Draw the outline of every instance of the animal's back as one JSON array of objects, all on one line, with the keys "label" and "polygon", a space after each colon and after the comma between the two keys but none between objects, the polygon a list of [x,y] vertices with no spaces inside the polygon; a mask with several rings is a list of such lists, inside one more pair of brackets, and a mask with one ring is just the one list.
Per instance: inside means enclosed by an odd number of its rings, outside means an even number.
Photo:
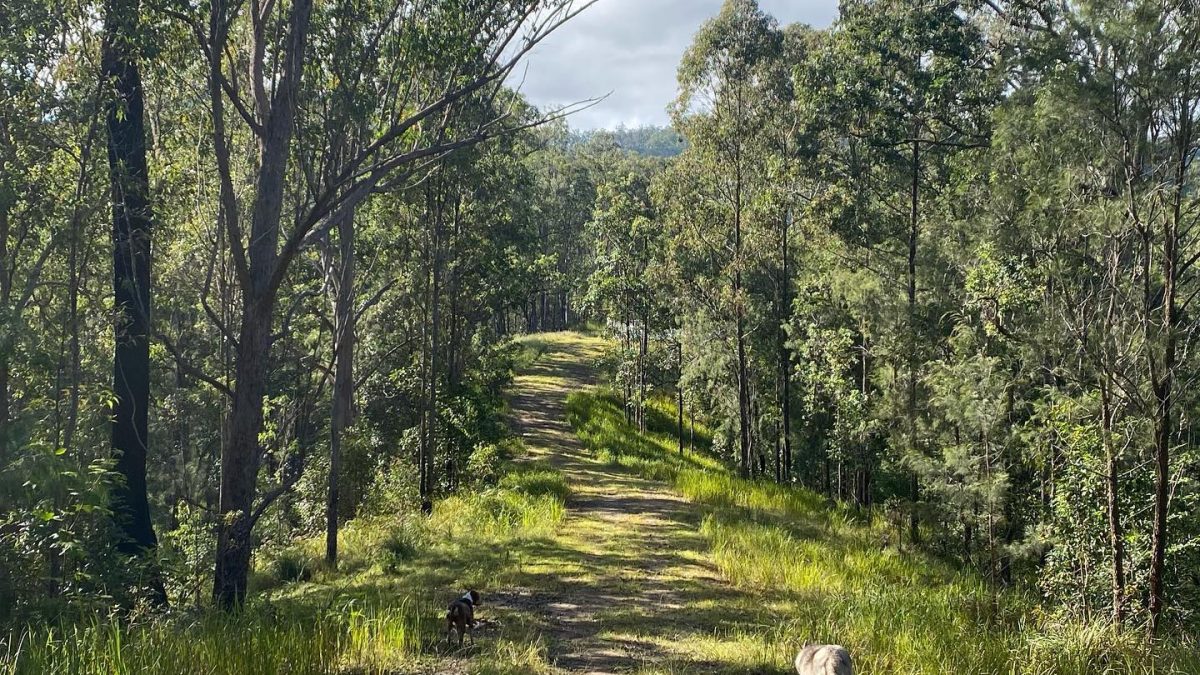
[{"label": "animal's back", "polygon": [[452,622],[457,623],[466,623],[468,624],[473,622],[473,608],[468,604],[458,599],[448,607],[447,619]]},{"label": "animal's back", "polygon": [[853,675],[852,662],[848,651],[840,645],[805,645],[796,657],[795,664],[798,675]]}]

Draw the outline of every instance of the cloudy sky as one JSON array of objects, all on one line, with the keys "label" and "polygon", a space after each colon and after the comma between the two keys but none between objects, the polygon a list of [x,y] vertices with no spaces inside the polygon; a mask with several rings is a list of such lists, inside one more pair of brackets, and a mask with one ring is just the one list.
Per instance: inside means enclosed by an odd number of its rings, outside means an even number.
[{"label": "cloudy sky", "polygon": [[[585,129],[667,123],[666,106],[676,96],[676,67],[699,25],[719,11],[723,0],[601,0],[549,37],[527,58],[527,69],[516,74],[525,77],[521,89],[532,102],[542,108],[574,102],[611,93],[608,98],[596,106],[571,117],[570,126]],[[760,0],[760,6],[783,24],[802,22],[819,27],[828,26],[836,14],[837,0]]]}]

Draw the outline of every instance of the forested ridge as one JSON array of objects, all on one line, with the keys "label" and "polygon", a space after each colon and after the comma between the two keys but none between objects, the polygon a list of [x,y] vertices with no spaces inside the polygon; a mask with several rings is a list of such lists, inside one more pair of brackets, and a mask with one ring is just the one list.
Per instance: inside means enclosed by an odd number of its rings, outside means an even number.
[{"label": "forested ridge", "polygon": [[[660,671],[648,638],[612,669],[645,672],[777,672],[778,653],[811,638],[847,642],[864,672],[931,672],[936,663],[1025,672],[1195,672],[1200,600],[1200,452],[1193,444],[1200,271],[1200,16],[1190,0],[842,1],[832,26],[781,25],[752,0],[726,0],[682,55],[669,126],[573,131],[570,114],[603,98],[543,111],[518,91],[522,61],[592,2],[565,0],[253,0],[68,2],[13,0],[0,7],[0,660],[4,672],[557,672],[581,668],[609,645],[558,626],[562,587],[580,563],[561,550],[589,538],[574,528],[597,517],[575,447],[546,430],[565,423],[594,462],[656,482],[687,501],[653,522],[689,529],[744,614],[712,612],[715,595],[698,594],[695,624]],[[439,611],[466,584],[497,594],[498,621],[482,650],[446,661]],[[651,564],[660,551],[635,549],[623,564],[587,551],[594,566]],[[883,635],[911,618],[927,625],[929,637]],[[595,367],[600,386],[566,396]],[[754,627],[783,616],[784,626],[761,638]],[[565,420],[509,418],[551,409]]]}]

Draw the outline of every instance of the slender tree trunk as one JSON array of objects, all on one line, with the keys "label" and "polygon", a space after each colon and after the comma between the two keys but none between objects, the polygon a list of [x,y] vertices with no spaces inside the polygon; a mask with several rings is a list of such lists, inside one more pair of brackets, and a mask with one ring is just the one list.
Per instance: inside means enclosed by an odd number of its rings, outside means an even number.
[{"label": "slender tree trunk", "polygon": [[1164,575],[1168,530],[1168,517],[1170,481],[1169,465],[1172,437],[1172,420],[1174,401],[1174,381],[1176,365],[1176,319],[1177,247],[1178,237],[1175,222],[1168,222],[1164,238],[1162,267],[1163,281],[1162,317],[1163,347],[1160,373],[1153,384],[1154,398],[1157,404],[1154,413],[1154,449],[1153,456],[1155,468],[1153,518],[1149,586],[1150,632],[1155,635],[1159,631],[1164,605]]},{"label": "slender tree trunk", "polygon": [[449,335],[447,349],[447,390],[452,396],[459,389],[463,367],[462,345],[462,334],[468,330],[460,326],[461,320],[460,311],[460,283],[458,266],[452,263],[459,258],[459,242],[461,234],[461,199],[456,196],[453,214],[453,224],[450,234],[450,241],[447,245],[447,260],[452,262],[449,269],[449,308],[448,327]]},{"label": "slender tree trunk", "polygon": [[[82,283],[81,267],[79,263],[79,251],[81,236],[81,218],[76,218],[73,223],[68,255],[69,278],[68,297],[69,364],[68,385],[69,396],[67,416],[65,425],[63,446],[69,450],[74,447],[74,436],[77,429],[80,401],[81,367],[80,319],[79,308],[79,288]],[[0,398],[4,401],[5,411],[2,419],[7,420],[8,391],[6,385]]]},{"label": "slender tree trunk", "polygon": [[780,396],[782,431],[781,469],[778,473],[777,481],[790,480],[792,468],[791,427],[790,364],[791,354],[788,346],[785,325],[791,312],[790,230],[792,215],[789,209],[783,220],[781,240],[782,258],[781,301],[779,316],[780,324],[779,328],[780,370],[781,387]]},{"label": "slender tree trunk", "polygon": [[[107,107],[108,157],[112,203],[113,289],[117,319],[113,367],[114,402],[111,440],[120,482],[113,490],[114,513],[123,536],[118,546],[125,553],[150,558],[157,545],[149,508],[146,479],[150,393],[151,236],[152,213],[149,196],[143,92],[134,46],[140,38],[138,27],[139,5],[137,0],[107,0],[101,65],[105,78],[114,88]],[[165,605],[166,596],[157,572],[152,572],[153,601]]]},{"label": "slender tree trunk", "polygon": [[[630,394],[631,386],[627,377],[622,376],[623,396],[623,405],[624,417],[626,424],[631,423],[631,407],[630,403],[631,393]],[[631,350],[632,335],[631,323],[627,313],[625,320],[625,334],[623,344],[623,358],[627,359]]]},{"label": "slender tree trunk", "polygon": [[683,380],[683,360],[682,339],[677,342],[677,364],[678,368],[677,391],[677,398],[678,450],[681,455],[684,451],[684,403]]},{"label": "slender tree trunk", "polygon": [[640,431],[645,432],[646,428],[647,371],[648,346],[649,338],[649,316],[644,304],[643,306],[642,327],[638,361],[639,379],[639,392],[638,423]]},{"label": "slender tree trunk", "polygon": [[695,416],[694,403],[689,406],[689,422],[690,426],[689,437],[689,449],[694,452],[695,450]]},{"label": "slender tree trunk", "polygon": [[432,504],[436,486],[436,478],[434,473],[436,448],[438,437],[438,382],[440,375],[440,344],[441,264],[441,246],[442,206],[440,202],[433,207],[434,215],[432,238],[432,262],[429,304],[430,308],[430,347],[428,393],[426,413],[428,419],[425,431],[427,435],[426,470],[426,491],[422,496],[422,509],[427,513],[432,512]]},{"label": "slender tree trunk", "polygon": [[782,425],[781,421],[776,424],[775,453],[774,461],[775,481],[781,484],[783,481],[783,462]]},{"label": "slender tree trunk", "polygon": [[351,423],[353,388],[353,363],[356,334],[355,285],[355,232],[354,215],[352,210],[345,219],[338,224],[340,269],[337,281],[334,311],[334,342],[335,368],[332,395],[330,433],[330,460],[326,512],[326,564],[333,569],[337,569],[341,451],[344,433]]},{"label": "slender tree trunk", "polygon": [[742,235],[741,180],[739,172],[735,187],[734,228],[735,241],[734,250],[734,258],[733,299],[736,317],[735,326],[736,336],[739,424],[740,474],[744,477],[749,476],[751,471],[751,422],[749,383],[745,337],[745,317],[742,297]]},{"label": "slender tree trunk", "polygon": [[1119,626],[1124,622],[1124,589],[1125,585],[1124,562],[1124,543],[1119,501],[1118,482],[1119,463],[1113,437],[1114,412],[1110,386],[1105,374],[1106,380],[1101,387],[1101,405],[1102,437],[1106,455],[1106,497],[1110,544],[1112,559],[1112,594],[1114,622]]},{"label": "slender tree trunk", "polygon": [[[912,169],[910,225],[908,237],[907,272],[907,322],[909,347],[907,351],[907,431],[910,453],[918,453],[916,434],[916,404],[917,400],[916,381],[917,360],[916,355],[916,306],[917,284],[916,276],[919,229],[920,151],[920,141],[914,139],[912,147]],[[910,539],[915,543],[920,543],[919,518],[917,507],[920,497],[920,487],[916,469],[912,468],[910,472],[912,509],[910,525],[911,533]]]},{"label": "slender tree trunk", "polygon": [[[5,468],[10,440],[11,402],[9,385],[10,371],[11,338],[6,338],[0,345],[0,468]],[[5,199],[0,202],[0,307],[11,308],[11,267],[9,261],[10,220],[11,200]],[[9,145],[9,134],[4,118],[0,116],[0,139],[4,144],[0,149],[7,150],[0,155],[0,171],[6,176],[12,169],[6,160],[10,152],[5,146]],[[7,337],[12,331],[6,326],[3,334]]]}]

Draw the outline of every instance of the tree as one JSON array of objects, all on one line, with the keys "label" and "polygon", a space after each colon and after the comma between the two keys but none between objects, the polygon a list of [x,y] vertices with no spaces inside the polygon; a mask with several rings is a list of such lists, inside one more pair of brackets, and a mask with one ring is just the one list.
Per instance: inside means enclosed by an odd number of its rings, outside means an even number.
[{"label": "tree", "polygon": [[[103,76],[113,89],[107,107],[108,157],[112,199],[113,294],[117,315],[113,369],[114,400],[112,430],[112,445],[121,481],[113,491],[117,519],[125,537],[119,548],[127,553],[151,557],[157,544],[147,497],[146,463],[149,443],[151,286],[151,235],[153,212],[150,203],[142,84],[137,60],[140,2],[109,0],[105,6],[105,25],[102,64]],[[165,605],[166,594],[156,574],[152,583],[154,602]]]},{"label": "tree", "polygon": [[708,243],[711,253],[719,257],[719,274],[728,277],[727,309],[732,316],[735,354],[734,371],[737,388],[739,468],[744,475],[752,471],[753,418],[748,343],[750,337],[745,282],[749,208],[763,184],[758,168],[760,158],[759,136],[769,118],[763,102],[765,90],[773,83],[768,70],[780,53],[782,38],[773,20],[762,12],[753,0],[727,0],[719,14],[700,29],[679,67],[680,93],[671,110],[672,118],[689,145],[677,167],[686,172],[687,168],[712,175],[717,222],[692,222],[692,228],[721,227],[716,241]]},{"label": "tree", "polygon": [[[207,26],[196,17],[180,16],[192,26],[207,61],[212,138],[221,194],[220,220],[242,298],[232,331],[236,338],[233,385],[227,388],[232,400],[221,455],[221,500],[214,593],[217,604],[231,609],[244,601],[251,550],[251,530],[268,506],[300,478],[300,457],[288,461],[289,469],[278,486],[256,500],[264,401],[274,336],[272,330],[280,288],[299,252],[341,221],[371,194],[401,183],[426,161],[506,132],[502,116],[480,123],[466,135],[451,139],[443,134],[460,103],[473,96],[495,99],[516,63],[548,34],[583,9],[568,0],[438,4],[429,12],[386,13],[363,31],[369,38],[331,57],[365,65],[377,49],[390,56],[376,77],[355,78],[355,88],[381,90],[364,143],[356,152],[341,157],[317,190],[302,193],[285,226],[283,216],[299,101],[328,83],[303,78],[309,56],[313,2],[295,0],[290,6],[211,3]],[[248,223],[244,224],[232,169],[235,148],[253,157]],[[228,69],[240,59],[249,64],[248,101],[234,84]],[[245,26],[246,42],[235,41],[232,26]],[[430,61],[436,66],[432,74],[422,71]],[[228,126],[231,120],[242,128],[234,134]],[[433,52],[440,58],[425,60]]]},{"label": "tree", "polygon": [[[871,215],[882,221],[871,225],[872,237],[860,242],[868,249],[880,245],[899,246],[903,255],[904,331],[893,355],[905,374],[895,384],[904,388],[897,430],[904,434],[908,453],[915,459],[922,449],[918,434],[920,365],[933,318],[922,314],[918,284],[923,223],[922,196],[929,175],[938,176],[953,153],[987,144],[987,114],[996,94],[988,73],[977,66],[985,58],[983,37],[955,2],[936,5],[916,5],[888,0],[858,0],[844,5],[833,47],[835,60],[845,69],[836,76],[841,87],[838,104],[848,148],[861,141],[865,164],[847,177],[879,202]],[[911,497],[914,504],[920,499],[916,472],[912,472]],[[913,539],[919,536],[917,513],[914,507],[911,524]],[[903,212],[894,205],[902,193],[908,202]]]}]

